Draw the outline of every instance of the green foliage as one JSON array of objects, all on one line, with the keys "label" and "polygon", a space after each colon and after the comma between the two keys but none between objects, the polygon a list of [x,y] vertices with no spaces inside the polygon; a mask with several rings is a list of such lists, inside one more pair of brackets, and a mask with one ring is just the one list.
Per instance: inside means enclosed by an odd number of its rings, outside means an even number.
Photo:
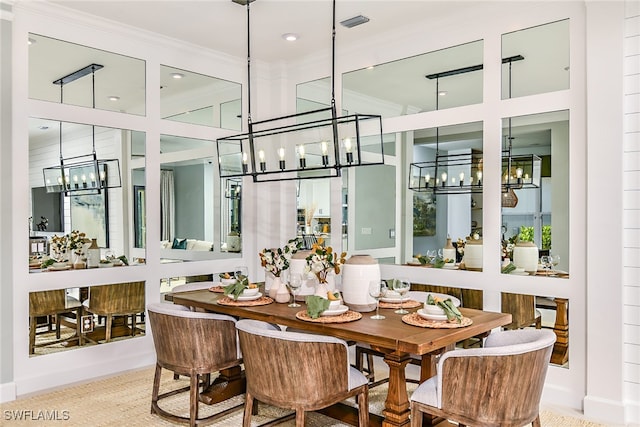
[{"label": "green foliage", "polygon": [[544,225],[542,228],[542,249],[544,250],[551,249],[551,225]]},{"label": "green foliage", "polygon": [[534,240],[534,227],[532,226],[521,226],[520,228],[520,232],[518,238],[519,241],[528,241],[533,242]]}]

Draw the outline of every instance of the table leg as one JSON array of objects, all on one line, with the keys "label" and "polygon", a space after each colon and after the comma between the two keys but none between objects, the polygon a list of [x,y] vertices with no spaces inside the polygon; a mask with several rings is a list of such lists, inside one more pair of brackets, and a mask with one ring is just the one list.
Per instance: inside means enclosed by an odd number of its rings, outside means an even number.
[{"label": "table leg", "polygon": [[221,370],[220,374],[208,388],[200,394],[200,401],[210,405],[221,402],[237,395],[244,393],[246,388],[246,380],[240,366],[236,366],[225,370]]},{"label": "table leg", "polygon": [[554,298],[556,305],[556,319],[554,327],[554,331],[557,337],[551,357],[551,363],[561,365],[567,364],[568,360],[569,332],[568,317],[568,299],[562,298]]},{"label": "table leg", "polygon": [[382,424],[383,427],[398,426],[409,426],[410,407],[407,392],[405,372],[406,365],[410,362],[410,355],[406,353],[398,353],[394,352],[385,354],[383,361],[389,366],[389,379],[388,392],[383,413],[385,418]]}]

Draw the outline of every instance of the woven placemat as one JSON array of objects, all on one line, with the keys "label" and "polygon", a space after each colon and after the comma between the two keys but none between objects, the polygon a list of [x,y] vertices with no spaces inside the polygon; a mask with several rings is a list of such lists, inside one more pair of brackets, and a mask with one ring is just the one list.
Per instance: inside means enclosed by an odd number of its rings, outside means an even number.
[{"label": "woven placemat", "polygon": [[217,285],[209,288],[209,291],[219,293],[223,293],[224,291],[224,287],[220,286],[221,285]]},{"label": "woven placemat", "polygon": [[[415,300],[407,300],[402,303],[402,308],[408,309],[420,307],[424,304],[420,302]],[[396,309],[401,308],[401,303],[399,302],[395,302],[393,303],[381,301],[379,303],[379,307],[385,309]]]},{"label": "woven placemat", "polygon": [[267,305],[272,303],[275,301],[271,298],[266,296],[262,296],[256,300],[244,301],[236,301],[229,297],[226,296],[221,298],[216,302],[220,305],[233,306],[254,306]]},{"label": "woven placemat", "polygon": [[362,314],[358,312],[352,311],[350,310],[342,314],[334,316],[321,316],[317,318],[311,318],[305,309],[296,313],[296,318],[305,321],[319,323],[343,323],[350,322],[358,320],[362,318]]},{"label": "woven placemat", "polygon": [[422,318],[419,314],[415,313],[411,313],[402,317],[402,321],[410,325],[421,327],[430,328],[456,328],[465,327],[470,325],[474,322],[469,318],[463,316],[461,323],[445,321],[437,321],[429,320]]}]

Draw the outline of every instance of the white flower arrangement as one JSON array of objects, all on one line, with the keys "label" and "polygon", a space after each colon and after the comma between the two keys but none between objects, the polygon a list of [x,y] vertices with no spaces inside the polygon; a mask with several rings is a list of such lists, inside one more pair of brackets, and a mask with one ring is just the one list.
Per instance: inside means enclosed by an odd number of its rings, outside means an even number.
[{"label": "white flower arrangement", "polygon": [[287,270],[290,266],[290,261],[292,257],[298,250],[303,243],[297,239],[290,239],[283,248],[264,248],[259,254],[261,260],[261,264],[266,270],[274,275],[274,276],[279,277],[284,270]]}]

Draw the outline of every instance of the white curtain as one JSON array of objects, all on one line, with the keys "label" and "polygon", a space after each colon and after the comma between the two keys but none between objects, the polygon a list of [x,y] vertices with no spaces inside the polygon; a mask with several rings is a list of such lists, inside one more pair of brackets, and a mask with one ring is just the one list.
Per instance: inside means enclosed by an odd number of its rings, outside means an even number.
[{"label": "white curtain", "polygon": [[175,207],[174,184],[174,175],[172,170],[162,170],[160,180],[161,216],[161,240],[172,240],[174,237],[175,226],[174,222],[175,216]]}]

